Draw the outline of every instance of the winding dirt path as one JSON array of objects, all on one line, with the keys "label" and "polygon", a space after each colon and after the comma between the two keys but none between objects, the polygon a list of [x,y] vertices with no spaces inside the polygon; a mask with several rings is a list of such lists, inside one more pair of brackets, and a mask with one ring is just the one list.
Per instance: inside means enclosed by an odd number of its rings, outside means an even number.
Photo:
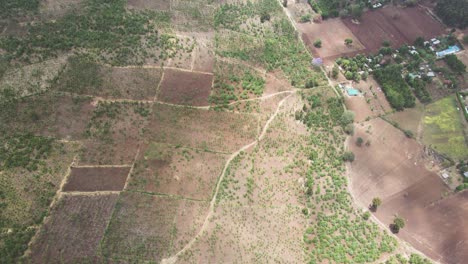
[{"label": "winding dirt path", "polygon": [[186,246],[172,256],[161,261],[162,264],[175,264],[179,256],[192,247],[193,244],[202,236],[204,232],[207,228],[209,223],[209,219],[213,216],[215,206],[220,187],[225,175],[228,168],[229,168],[231,161],[235,158],[242,152],[257,144],[261,140],[263,139],[271,123],[275,118],[279,112],[280,108],[289,97],[296,93],[296,91],[288,91],[290,95],[282,99],[279,103],[275,111],[268,120],[264,126],[261,132],[256,140],[244,146],[232,154],[231,155],[228,160],[227,160],[221,175],[218,180],[216,187],[215,192],[210,203],[209,211],[205,218],[204,222],[199,231],[186,245]]}]

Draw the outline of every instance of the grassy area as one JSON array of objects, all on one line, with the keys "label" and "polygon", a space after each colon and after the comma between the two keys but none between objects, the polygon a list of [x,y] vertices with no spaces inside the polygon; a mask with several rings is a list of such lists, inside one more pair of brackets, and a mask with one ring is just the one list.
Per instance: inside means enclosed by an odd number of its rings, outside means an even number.
[{"label": "grassy area", "polygon": [[465,159],[468,157],[468,153],[459,111],[457,109],[456,99],[452,96],[450,96],[433,103],[426,107],[426,114],[424,118],[424,124],[425,126],[423,139],[426,144],[443,153],[455,159]]}]

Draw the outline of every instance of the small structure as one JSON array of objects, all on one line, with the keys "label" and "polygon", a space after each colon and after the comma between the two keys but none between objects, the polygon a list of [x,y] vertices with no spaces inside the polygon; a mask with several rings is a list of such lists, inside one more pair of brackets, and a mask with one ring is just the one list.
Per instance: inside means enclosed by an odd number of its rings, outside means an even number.
[{"label": "small structure", "polygon": [[437,52],[436,51],[436,56],[439,58],[445,57],[447,55],[453,54],[459,52],[461,49],[456,45],[452,46],[451,45],[448,49]]},{"label": "small structure", "polygon": [[466,171],[465,173],[464,171],[464,175],[463,173],[464,177],[468,178],[468,171]]},{"label": "small structure", "polygon": [[444,179],[448,179],[449,177],[448,173],[443,173],[442,176]]},{"label": "small structure", "polygon": [[313,64],[311,65],[318,67],[322,66],[323,62],[323,59],[321,58],[313,58],[311,63]]},{"label": "small structure", "polygon": [[429,77],[435,77],[435,73],[431,71],[429,71],[426,75]]}]

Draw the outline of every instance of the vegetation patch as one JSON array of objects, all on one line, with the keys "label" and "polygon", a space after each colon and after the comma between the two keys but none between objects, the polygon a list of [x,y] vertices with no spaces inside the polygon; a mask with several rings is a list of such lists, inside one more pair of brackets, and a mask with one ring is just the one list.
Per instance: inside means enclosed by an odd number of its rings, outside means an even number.
[{"label": "vegetation patch", "polygon": [[203,110],[177,107],[160,104],[154,104],[147,131],[148,135],[145,138],[161,143],[166,143],[177,146],[184,146],[207,151],[226,152],[233,152],[237,150],[241,147],[255,140],[258,132],[258,119],[253,115],[224,112],[209,110]]},{"label": "vegetation patch", "polygon": [[38,234],[31,247],[31,253],[28,257],[28,260],[34,262],[55,262],[58,260],[65,262],[75,262],[85,263],[96,262],[98,259],[98,246],[104,234],[105,229],[110,220],[113,210],[118,198],[116,194],[109,195],[86,196],[64,195],[55,205],[47,222],[43,225]]},{"label": "vegetation patch", "polygon": [[48,207],[54,196],[78,147],[78,145],[57,143],[51,140],[30,135],[16,135],[14,136],[3,136],[1,142],[2,147],[0,160],[10,162],[13,166],[0,168],[0,262],[5,263],[18,262],[18,258],[23,255],[31,238],[36,232],[36,226],[41,224],[48,211]]},{"label": "vegetation patch", "polygon": [[188,148],[152,142],[141,149],[139,157],[132,172],[128,186],[128,190],[142,191],[152,193],[174,195],[192,199],[203,200],[209,201],[211,199],[215,186],[224,166],[226,159],[226,155],[199,150],[196,150]]},{"label": "vegetation patch", "polygon": [[119,191],[123,190],[126,180],[130,170],[130,167],[97,167],[93,168],[85,167],[73,167],[66,183],[63,188],[63,192],[71,192],[75,191],[80,192],[111,191]]},{"label": "vegetation patch", "polygon": [[426,107],[426,114],[424,118],[424,134],[423,138],[426,145],[432,146],[436,150],[449,156],[456,159],[466,159],[468,156],[467,147],[464,135],[461,117],[459,112],[457,109],[456,99],[452,96],[445,98],[431,104]]}]

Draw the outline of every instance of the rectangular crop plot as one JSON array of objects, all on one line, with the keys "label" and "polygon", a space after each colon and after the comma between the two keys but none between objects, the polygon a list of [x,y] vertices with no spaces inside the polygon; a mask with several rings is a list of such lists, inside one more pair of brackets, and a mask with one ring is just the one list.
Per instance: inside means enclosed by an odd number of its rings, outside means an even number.
[{"label": "rectangular crop plot", "polygon": [[377,10],[365,12],[360,20],[359,24],[353,23],[351,18],[344,19],[345,24],[366,48],[367,52],[376,52],[381,48],[383,41],[389,41],[394,48],[398,47],[404,44],[412,44],[416,38],[421,37],[428,39],[432,37],[438,36],[444,33],[444,26],[435,20],[420,7],[407,8],[388,7]]},{"label": "rectangular crop plot", "polygon": [[222,171],[227,158],[226,155],[198,150],[183,148],[177,148],[166,144],[150,143],[142,149],[129,181],[128,189],[156,193],[168,194],[182,196],[186,198],[205,200],[210,200],[212,196],[218,178]]},{"label": "rectangular crop plot", "polygon": [[105,191],[119,191],[123,190],[128,174],[130,170],[130,167],[92,167],[94,168],[87,167],[77,168],[75,167],[71,169],[71,174],[68,179],[68,180],[63,189],[64,192],[70,192],[75,191],[82,192]]},{"label": "rectangular crop plot", "polygon": [[252,115],[218,111],[194,109],[171,106],[156,103],[153,107],[153,112],[149,120],[148,128],[146,130],[148,134],[144,138],[157,142],[183,146],[221,152],[233,152],[245,145],[255,140],[258,129],[258,117]]},{"label": "rectangular crop plot", "polygon": [[99,244],[104,234],[105,229],[111,217],[112,212],[118,198],[117,194],[111,195],[79,196],[65,195],[56,205],[52,210],[50,218],[41,229],[37,238],[31,247],[30,263],[95,263],[97,260],[97,252]]},{"label": "rectangular crop plot", "polygon": [[175,104],[198,106],[204,106],[208,105],[208,101],[211,90],[213,78],[213,75],[170,69],[166,69],[164,75],[161,85],[158,97],[159,100],[165,102]]},{"label": "rectangular crop plot", "polygon": [[102,248],[102,255],[105,257],[123,260],[131,260],[135,262],[150,261],[156,263],[182,249],[185,245],[198,231],[201,227],[208,211],[209,206],[209,202],[200,202],[177,199],[161,196],[156,196],[139,193],[127,192],[123,192],[117,204],[111,221],[101,244]]}]

